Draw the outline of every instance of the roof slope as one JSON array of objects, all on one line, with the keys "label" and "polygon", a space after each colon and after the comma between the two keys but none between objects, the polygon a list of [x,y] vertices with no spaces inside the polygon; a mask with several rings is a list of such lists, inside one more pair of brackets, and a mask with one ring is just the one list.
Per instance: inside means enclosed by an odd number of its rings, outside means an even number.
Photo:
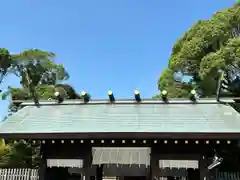
[{"label": "roof slope", "polygon": [[231,106],[220,104],[138,104],[134,103],[130,104],[119,104],[112,104],[76,105],[78,104],[66,105],[42,106],[38,107],[32,106],[26,106],[16,113],[0,124],[0,134],[23,133],[67,133],[108,132],[148,132],[157,133],[161,132],[166,133],[171,132],[204,133],[219,133],[223,132],[240,133],[240,114],[234,110]]}]

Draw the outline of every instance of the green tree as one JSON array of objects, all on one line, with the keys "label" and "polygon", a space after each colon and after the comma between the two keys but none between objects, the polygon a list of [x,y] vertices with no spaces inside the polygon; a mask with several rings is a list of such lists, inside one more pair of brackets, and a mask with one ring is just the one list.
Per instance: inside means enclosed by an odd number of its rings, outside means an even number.
[{"label": "green tree", "polygon": [[[31,98],[31,95],[29,91],[29,86],[32,86],[35,90],[40,99],[45,99],[54,98],[53,94],[56,88],[65,94],[65,98],[70,99],[75,99],[80,97],[70,85],[64,84],[58,84],[68,79],[69,75],[62,64],[57,64],[54,62],[55,54],[51,52],[39,50],[40,49],[30,49],[18,54],[13,54],[3,60],[7,61],[9,59],[10,64],[6,65],[7,66],[2,67],[2,75],[3,77],[9,74],[13,74],[19,77],[22,88],[15,88],[9,87],[9,90],[6,92],[2,92],[2,99],[4,99],[11,93],[14,100],[20,99],[25,100]],[[7,50],[4,49],[5,54],[9,54]]]},{"label": "green tree", "polygon": [[[33,99],[31,89],[31,87],[39,99],[43,100],[47,100],[56,98],[53,93],[57,91],[66,99],[79,99],[82,97],[77,94],[72,86],[65,84],[58,84],[62,81],[68,80],[69,76],[65,69],[63,65],[54,63],[55,54],[54,53],[37,49],[33,49],[27,50],[19,54],[12,54],[11,56],[7,50],[3,49],[3,53],[2,53],[5,58],[2,58],[7,65],[0,67],[2,80],[9,74],[13,74],[19,77],[21,86],[20,88],[9,87],[8,91],[2,93],[2,99],[6,99],[10,94],[13,100],[28,100]],[[38,161],[39,155],[39,145],[37,144],[34,145],[28,142],[21,140],[16,141],[12,140],[5,144],[0,144],[0,165],[4,166],[13,167],[25,167],[36,166]],[[19,110],[19,107],[14,104],[10,104],[9,108],[10,114]]]},{"label": "green tree", "polygon": [[12,60],[11,56],[9,52],[6,48],[0,48],[0,84],[1,84],[4,78],[8,73],[10,71],[8,71],[11,66],[12,62]]},{"label": "green tree", "polygon": [[219,70],[224,71],[226,75],[227,86],[226,91],[235,96],[240,95],[240,35],[240,8],[239,3],[230,8],[225,9],[214,14],[210,20],[200,20],[196,23],[174,44],[167,69],[161,74],[158,83],[159,90],[167,89],[170,97],[187,97],[191,88],[196,88],[202,97],[208,97],[215,96],[219,77]]},{"label": "green tree", "polygon": [[[15,54],[11,55],[13,60],[13,63],[10,69],[10,71],[16,75],[21,79],[21,83],[23,87],[28,87],[29,81],[28,83],[28,78],[32,79],[31,80],[31,84],[35,87],[38,85],[43,84],[52,85],[57,83],[57,82],[66,80],[70,77],[69,76],[64,67],[62,64],[57,64],[54,62],[55,54],[51,52],[39,50],[40,49],[31,49],[23,52],[19,54]],[[28,69],[30,73],[27,73],[26,69]]]}]

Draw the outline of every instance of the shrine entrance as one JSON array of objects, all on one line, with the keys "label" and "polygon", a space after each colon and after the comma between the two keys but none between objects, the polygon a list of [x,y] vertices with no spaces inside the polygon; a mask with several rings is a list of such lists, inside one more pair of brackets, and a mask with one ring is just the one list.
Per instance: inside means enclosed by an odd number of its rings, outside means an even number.
[{"label": "shrine entrance", "polygon": [[124,180],[147,180],[147,176],[126,176],[125,175]]},{"label": "shrine entrance", "polygon": [[181,176],[179,174],[173,173],[174,174],[170,175],[171,171],[168,176],[158,178],[160,179],[158,180],[200,180],[200,173],[199,169],[195,169],[189,168],[190,169],[186,169],[187,174],[186,172],[186,174]]},{"label": "shrine entrance", "polygon": [[199,162],[198,160],[194,160],[174,159],[162,159],[158,161],[159,163],[159,170],[155,169],[155,174],[159,174],[153,179],[162,180],[200,180],[200,173],[199,166]]}]

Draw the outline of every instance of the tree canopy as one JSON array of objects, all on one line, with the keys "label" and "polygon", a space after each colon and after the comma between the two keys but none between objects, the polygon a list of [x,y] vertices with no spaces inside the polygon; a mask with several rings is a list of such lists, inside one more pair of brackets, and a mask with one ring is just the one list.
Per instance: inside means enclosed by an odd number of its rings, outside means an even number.
[{"label": "tree canopy", "polygon": [[[57,91],[66,99],[77,99],[82,98],[75,91],[73,87],[67,84],[61,84],[61,82],[67,80],[69,77],[69,75],[62,64],[58,64],[54,62],[55,55],[54,53],[37,49],[30,49],[22,52],[18,54],[10,54],[7,49],[2,48],[0,51],[0,84],[7,75],[12,74],[18,76],[20,81],[21,87],[19,88],[13,87],[9,87],[7,92],[2,92],[2,99],[6,99],[10,94],[13,100],[29,100],[33,98],[31,92],[32,87],[38,98],[44,100],[48,100],[56,98],[53,93]],[[2,138],[0,145],[0,166],[15,167],[30,167],[37,165],[37,161],[39,157],[39,145],[37,144],[34,145],[29,142],[21,140],[11,140],[6,143]],[[19,110],[19,107],[15,106],[14,104],[10,104],[9,109],[10,114]]]},{"label": "tree canopy", "polygon": [[194,88],[198,90],[199,94],[203,97],[208,97],[216,95],[216,92],[219,75],[220,70],[225,72],[228,86],[227,91],[233,95],[237,96],[240,92],[240,84],[239,82],[240,76],[240,6],[238,2],[233,7],[225,9],[214,14],[210,20],[200,20],[191,27],[181,38],[177,40],[173,47],[168,66],[161,75],[158,81],[158,87],[160,91],[166,89],[169,93],[169,97],[184,97],[188,96],[190,89]]},{"label": "tree canopy", "polygon": [[10,92],[13,99],[24,100],[31,98],[31,95],[29,91],[29,86],[33,86],[35,90],[40,99],[45,99],[54,98],[54,91],[57,89],[63,93],[67,99],[75,99],[80,97],[70,85],[65,84],[61,84],[61,82],[67,80],[69,77],[69,75],[62,64],[56,64],[54,61],[55,55],[54,53],[37,49],[32,49],[26,50],[18,54],[11,54],[5,49],[0,49],[0,56],[2,60],[0,63],[0,76],[2,81],[6,75],[12,74],[16,75],[20,80],[21,88],[9,87],[9,91],[6,93],[2,93],[3,100]]}]

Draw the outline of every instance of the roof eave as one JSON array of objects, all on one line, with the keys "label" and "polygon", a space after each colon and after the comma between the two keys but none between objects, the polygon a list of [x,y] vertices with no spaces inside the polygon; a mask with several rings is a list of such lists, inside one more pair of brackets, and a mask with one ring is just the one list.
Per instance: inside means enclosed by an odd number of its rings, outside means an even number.
[{"label": "roof eave", "polygon": [[53,133],[49,132],[43,133],[39,133],[35,132],[37,133],[0,133],[0,137],[6,139],[37,139],[41,140],[54,139],[100,139],[98,140],[105,139],[109,139],[109,137],[111,137],[110,139],[129,139],[130,136],[133,139],[146,139],[144,140],[151,139],[191,139],[195,140],[196,139],[198,140],[215,139],[219,140],[224,139],[229,139],[231,140],[236,139],[240,139],[240,132],[185,132],[156,132],[152,133],[144,132],[106,132],[108,133],[102,132],[78,133],[79,132],[73,133],[64,132],[60,133]]}]

